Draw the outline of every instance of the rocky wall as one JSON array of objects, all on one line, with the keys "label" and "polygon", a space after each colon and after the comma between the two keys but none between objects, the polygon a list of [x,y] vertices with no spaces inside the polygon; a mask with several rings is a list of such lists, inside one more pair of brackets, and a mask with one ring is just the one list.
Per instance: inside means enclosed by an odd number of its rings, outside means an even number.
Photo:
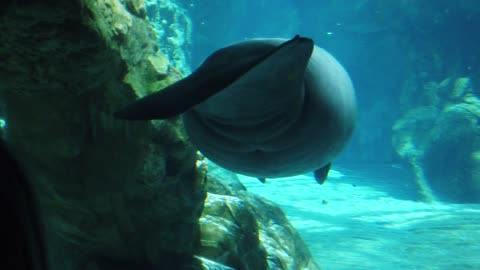
[{"label": "rocky wall", "polygon": [[199,254],[213,260],[218,261],[239,270],[253,270],[257,269],[280,270],[294,269],[299,270],[319,270],[307,247],[299,235],[287,219],[283,211],[274,203],[247,191],[238,179],[235,174],[227,171],[210,162],[208,169],[208,179],[206,188],[208,195],[205,201],[205,208],[200,219],[201,240]]},{"label": "rocky wall", "polygon": [[448,78],[439,82],[431,81],[419,89],[413,86],[417,84],[405,84],[404,101],[414,100],[404,115],[397,121],[393,127],[394,134],[393,143],[397,151],[413,168],[420,191],[427,201],[434,201],[438,199],[452,202],[469,203],[480,203],[480,100],[475,94],[469,77]]},{"label": "rocky wall", "polygon": [[186,141],[179,120],[163,121],[156,123],[129,123],[114,119],[111,113],[138,97],[159,89],[180,78],[156,43],[155,33],[150,25],[142,16],[145,12],[145,7],[129,1],[12,1],[2,10],[0,56],[0,97],[5,104],[4,115],[6,120],[5,139],[27,169],[40,198],[46,225],[52,269],[108,269],[120,264],[177,266],[187,263],[198,246],[199,233],[198,220],[203,209],[203,201],[206,195],[202,187],[203,176],[197,174],[195,149]]},{"label": "rocky wall", "polygon": [[[163,54],[154,29],[146,19],[146,7],[143,1],[131,0],[28,1],[6,1],[0,12],[0,117],[6,120],[2,135],[26,170],[37,193],[45,227],[51,269],[73,270],[148,269],[317,269],[303,243],[278,208],[257,198],[228,196],[219,191],[207,193],[207,171],[204,162],[197,160],[197,153],[186,137],[180,120],[176,118],[164,121],[130,122],[113,119],[112,113],[131,101],[162,88],[180,78],[173,62]],[[274,215],[258,215],[257,206],[271,211]],[[265,223],[272,220],[281,229],[277,232]]]},{"label": "rocky wall", "polygon": [[379,14],[387,25],[403,37],[401,41],[405,49],[404,55],[407,60],[407,71],[399,102],[401,113],[398,120],[393,124],[393,144],[398,154],[411,165],[421,192],[428,201],[439,200],[464,203],[480,202],[480,176],[478,168],[479,132],[478,112],[480,104],[478,104],[480,75],[480,49],[474,41],[480,20],[480,15],[477,0],[462,0],[454,3],[448,0],[430,1],[420,1],[408,0],[398,2],[390,7],[383,1],[376,1],[377,9],[386,11]]},{"label": "rocky wall", "polygon": [[157,42],[163,45],[161,51],[168,57],[170,62],[174,65],[178,72],[185,76],[191,73],[189,65],[191,61],[192,37],[193,25],[187,9],[177,1],[171,0],[147,0],[145,1],[148,19],[154,28],[157,35]]}]

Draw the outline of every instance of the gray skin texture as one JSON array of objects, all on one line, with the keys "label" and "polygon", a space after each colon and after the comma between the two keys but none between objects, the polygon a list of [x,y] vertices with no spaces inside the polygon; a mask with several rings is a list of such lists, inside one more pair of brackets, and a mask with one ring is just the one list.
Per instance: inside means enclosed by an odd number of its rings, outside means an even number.
[{"label": "gray skin texture", "polygon": [[[225,88],[183,114],[183,120],[188,134],[192,142],[205,156],[221,166],[234,172],[259,178],[276,178],[302,174],[317,170],[327,165],[336,157],[349,141],[355,125],[356,106],[353,86],[347,73],[334,57],[324,50],[315,46],[308,48],[308,44],[302,43],[283,47],[256,65]],[[235,44],[235,50],[250,52],[249,57],[256,58],[252,53],[263,55],[273,50],[287,40],[279,39],[258,39]]]}]

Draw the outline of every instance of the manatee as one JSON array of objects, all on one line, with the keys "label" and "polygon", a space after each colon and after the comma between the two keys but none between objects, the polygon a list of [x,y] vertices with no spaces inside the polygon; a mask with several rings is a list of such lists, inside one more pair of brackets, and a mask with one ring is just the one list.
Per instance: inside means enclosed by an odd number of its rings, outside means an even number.
[{"label": "manatee", "polygon": [[331,163],[349,141],[355,126],[356,105],[354,91],[350,78],[345,70],[334,57],[324,50],[314,45],[312,39],[296,36],[290,40],[276,38],[268,39],[254,39],[242,42],[220,49],[209,56],[201,66],[190,75],[164,89],[140,99],[115,113],[116,117],[129,120],[141,120],[164,119],[181,114],[186,131],[191,141],[203,155],[219,165],[234,172],[258,178],[263,182],[267,178],[275,178],[293,176],[313,171],[317,182],[324,183]]}]

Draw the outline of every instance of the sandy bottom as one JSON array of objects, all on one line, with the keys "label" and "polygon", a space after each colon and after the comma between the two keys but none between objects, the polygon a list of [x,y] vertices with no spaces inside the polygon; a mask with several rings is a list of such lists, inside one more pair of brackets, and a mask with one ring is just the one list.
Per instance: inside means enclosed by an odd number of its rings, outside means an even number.
[{"label": "sandy bottom", "polygon": [[323,270],[382,269],[456,270],[471,269],[480,269],[480,205],[466,204],[448,204],[440,202],[429,204],[419,201],[415,184],[401,173],[399,168],[371,168],[352,169],[334,168],[325,184],[320,187],[311,176],[306,175],[294,177],[268,180],[266,184],[261,184],[257,179],[239,175],[240,179],[248,190],[277,203],[282,207],[309,247],[313,256]]}]

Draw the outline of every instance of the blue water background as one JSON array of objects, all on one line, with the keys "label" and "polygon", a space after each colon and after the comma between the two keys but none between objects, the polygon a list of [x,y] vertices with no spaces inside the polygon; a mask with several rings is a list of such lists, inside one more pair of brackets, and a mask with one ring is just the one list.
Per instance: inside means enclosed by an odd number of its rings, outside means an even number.
[{"label": "blue water background", "polygon": [[[374,0],[251,0],[239,1],[235,0],[207,1],[181,0],[193,20],[193,29],[191,58],[192,68],[196,67],[211,53],[220,47],[246,39],[258,37],[281,37],[290,38],[297,34],[313,38],[316,44],[333,54],[345,67],[353,80],[359,105],[358,124],[352,142],[336,161],[342,163],[401,163],[392,146],[391,141],[391,128],[394,121],[400,117],[399,99],[408,72],[415,72],[416,65],[421,65],[423,70],[432,70],[427,75],[433,80],[443,80],[447,75],[466,76],[478,69],[480,51],[479,36],[475,34],[480,22],[480,16],[473,11],[467,14],[454,1],[446,0],[394,1]],[[451,64],[451,70],[435,70],[435,63],[424,63],[420,56],[417,62],[409,62],[407,52],[411,45],[421,50],[428,46],[443,51],[452,52],[444,61]],[[474,6],[479,4],[477,0],[463,1]]]},{"label": "blue water background", "polygon": [[[368,162],[373,159],[379,162],[398,162],[391,145],[389,131],[393,121],[399,116],[397,103],[406,66],[404,62],[404,51],[395,37],[374,20],[374,11],[358,8],[354,14],[351,5],[345,5],[326,3],[331,1],[281,1],[246,1],[248,5],[231,4],[230,7],[239,6],[226,11],[219,9],[199,18],[194,24],[193,47],[192,60],[193,66],[197,66],[210,53],[219,47],[245,39],[259,37],[279,37],[292,38],[296,33],[313,38],[316,44],[333,54],[347,69],[355,85],[360,110],[358,127],[352,144],[339,158],[339,162]],[[371,144],[375,144],[377,152],[363,151],[362,146],[370,148]],[[382,118],[375,121],[368,121],[367,118],[376,118],[382,114]],[[204,4],[198,3],[195,9],[202,9]],[[210,10],[207,3],[205,9]],[[236,1],[224,1],[232,3]],[[355,27],[359,29],[357,34]]]},{"label": "blue water background", "polygon": [[[259,37],[279,37],[290,38],[297,34],[313,38],[316,44],[333,54],[344,66],[349,73],[355,86],[359,110],[357,128],[350,144],[334,163],[334,168],[341,174],[327,180],[327,185],[319,187],[309,175],[268,181],[263,186],[255,179],[239,176],[248,188],[280,204],[306,241],[319,264],[326,269],[480,269],[480,237],[479,232],[480,217],[478,205],[458,205],[439,203],[431,205],[422,202],[411,172],[392,147],[392,124],[401,116],[400,95],[405,81],[420,65],[424,76],[432,80],[441,80],[448,76],[470,76],[479,69],[480,41],[476,29],[480,29],[479,1],[461,1],[463,5],[471,5],[472,9],[467,13],[452,0],[424,0],[412,1],[376,0],[227,0],[215,1],[183,0],[179,1],[189,13],[193,21],[192,48],[190,58],[192,69],[200,65],[207,56],[218,48],[247,39]],[[432,63],[420,57],[413,62],[409,51],[412,47],[424,50],[429,47],[444,52],[442,61],[450,64],[440,70]]]}]

